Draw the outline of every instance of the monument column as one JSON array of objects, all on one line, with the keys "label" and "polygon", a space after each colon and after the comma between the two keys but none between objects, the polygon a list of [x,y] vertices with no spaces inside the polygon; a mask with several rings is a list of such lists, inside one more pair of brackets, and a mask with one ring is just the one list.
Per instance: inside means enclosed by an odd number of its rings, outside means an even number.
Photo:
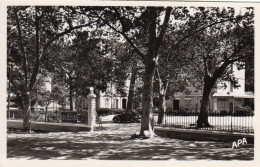
[{"label": "monument column", "polygon": [[96,95],[95,95],[93,90],[95,89],[92,87],[90,87],[90,92],[88,96],[87,95],[88,105],[88,126],[92,127],[91,128],[91,131],[95,131],[94,130],[96,123]]}]

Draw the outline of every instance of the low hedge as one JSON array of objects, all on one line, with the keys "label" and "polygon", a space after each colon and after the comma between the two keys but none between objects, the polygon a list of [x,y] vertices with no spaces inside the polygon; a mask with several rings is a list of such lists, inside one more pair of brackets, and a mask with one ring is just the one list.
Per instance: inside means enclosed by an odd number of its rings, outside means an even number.
[{"label": "low hedge", "polygon": [[229,114],[228,111],[224,110],[221,110],[220,113],[221,116],[224,116]]},{"label": "low hedge", "polygon": [[98,116],[99,115],[105,115],[120,114],[122,113],[126,110],[124,109],[113,109],[105,108],[101,108],[96,110]]},{"label": "low hedge", "polygon": [[78,112],[77,118],[79,122],[84,122],[84,123],[88,122],[88,113],[86,112],[80,112],[79,114]]}]

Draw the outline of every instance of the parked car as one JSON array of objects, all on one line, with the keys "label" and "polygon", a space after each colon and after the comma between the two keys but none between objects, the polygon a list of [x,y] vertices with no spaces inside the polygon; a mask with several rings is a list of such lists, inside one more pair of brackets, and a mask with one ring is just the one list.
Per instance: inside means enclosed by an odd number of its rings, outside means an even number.
[{"label": "parked car", "polygon": [[141,118],[139,114],[133,111],[127,111],[121,114],[117,115],[116,114],[113,118],[113,122],[117,123],[118,122],[133,122],[131,123],[136,122],[140,122],[141,120]]}]

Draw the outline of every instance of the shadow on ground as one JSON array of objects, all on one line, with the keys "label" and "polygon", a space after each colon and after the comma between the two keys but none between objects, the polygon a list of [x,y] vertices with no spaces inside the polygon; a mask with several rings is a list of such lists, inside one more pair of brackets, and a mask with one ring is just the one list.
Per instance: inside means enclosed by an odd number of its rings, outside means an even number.
[{"label": "shadow on ground", "polygon": [[166,160],[170,159],[183,160],[196,160],[200,159],[221,160],[253,160],[254,156],[254,150],[253,145],[245,148],[232,149],[232,143],[228,143],[204,141],[188,141],[164,138],[157,138],[144,140],[140,139],[131,140],[130,136],[139,130],[141,124],[112,124],[108,130],[89,133],[91,132],[80,132],[76,133],[68,132],[44,133],[37,133],[29,134],[10,131],[8,132],[7,149],[7,156],[11,159],[80,159],[120,160]]}]

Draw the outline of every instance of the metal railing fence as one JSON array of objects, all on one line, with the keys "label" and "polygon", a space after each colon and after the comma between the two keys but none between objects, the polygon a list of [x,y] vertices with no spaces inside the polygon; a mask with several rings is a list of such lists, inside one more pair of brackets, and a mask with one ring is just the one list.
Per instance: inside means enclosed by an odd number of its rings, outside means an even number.
[{"label": "metal railing fence", "polygon": [[254,127],[253,129],[254,121],[254,116],[252,115],[237,115],[227,114],[213,113],[209,113],[208,117],[208,121],[212,127],[198,128],[196,122],[197,122],[199,113],[198,113],[191,111],[186,110],[181,112],[175,111],[169,111],[164,114],[162,121],[164,122],[158,123],[159,116],[160,118],[159,113],[154,113],[154,124],[155,126],[164,127],[170,127],[188,129],[204,129],[216,131],[220,131],[239,132],[250,133],[254,133]]}]

